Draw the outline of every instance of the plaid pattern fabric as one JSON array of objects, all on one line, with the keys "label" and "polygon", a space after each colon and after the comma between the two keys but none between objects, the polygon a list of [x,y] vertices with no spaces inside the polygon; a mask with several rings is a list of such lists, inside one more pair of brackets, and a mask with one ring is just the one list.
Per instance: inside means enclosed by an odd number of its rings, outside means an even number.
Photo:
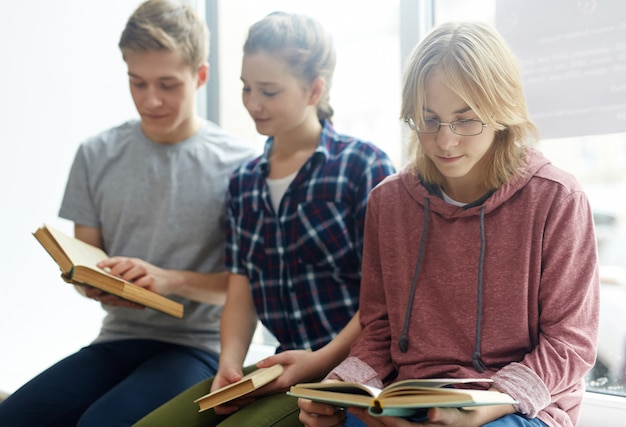
[{"label": "plaid pattern fabric", "polygon": [[266,181],[269,170],[268,159],[274,139],[268,138],[263,155],[241,166],[231,177],[227,204],[228,222],[226,264],[230,272],[248,276],[258,316],[281,344],[279,350],[311,348],[316,349],[326,344],[344,327],[358,309],[362,244],[366,205],[369,191],[385,177],[396,171],[387,155],[375,146],[335,132],[330,122],[325,121],[319,145],[297,174],[282,198],[278,213],[273,210]]}]

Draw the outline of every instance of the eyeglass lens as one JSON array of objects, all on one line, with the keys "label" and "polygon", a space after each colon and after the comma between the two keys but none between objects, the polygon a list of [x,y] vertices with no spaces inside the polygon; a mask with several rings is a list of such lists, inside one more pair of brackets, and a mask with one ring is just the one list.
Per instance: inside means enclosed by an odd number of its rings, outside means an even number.
[{"label": "eyeglass lens", "polygon": [[441,123],[433,119],[425,119],[423,126],[418,127],[418,132],[429,133],[435,133],[439,131],[440,126],[445,125],[449,126],[452,132],[459,135],[470,136],[480,134],[483,129],[483,123],[476,120],[458,120],[447,123]]}]

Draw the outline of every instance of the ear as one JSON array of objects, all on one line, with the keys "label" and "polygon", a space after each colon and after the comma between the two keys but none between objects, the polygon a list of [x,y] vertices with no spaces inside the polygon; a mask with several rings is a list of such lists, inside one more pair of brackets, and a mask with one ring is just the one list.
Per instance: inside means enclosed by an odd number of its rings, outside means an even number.
[{"label": "ear", "polygon": [[209,64],[205,62],[198,67],[197,74],[197,88],[199,88],[208,82],[210,74],[210,68]]},{"label": "ear", "polygon": [[326,83],[322,77],[317,77],[311,84],[309,100],[309,105],[317,105],[324,92]]}]

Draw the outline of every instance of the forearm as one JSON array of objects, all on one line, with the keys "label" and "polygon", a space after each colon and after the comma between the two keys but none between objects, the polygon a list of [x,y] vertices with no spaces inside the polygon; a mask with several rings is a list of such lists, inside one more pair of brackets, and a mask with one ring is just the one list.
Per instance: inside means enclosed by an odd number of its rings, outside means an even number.
[{"label": "forearm", "polygon": [[249,349],[256,325],[256,316],[251,316],[240,312],[238,319],[234,320],[231,313],[222,312],[221,326],[220,330],[221,340],[220,365],[236,366],[241,367]]},{"label": "forearm", "polygon": [[359,320],[359,313],[358,311],[348,323],[336,337],[323,347],[316,351],[320,365],[318,367],[319,371],[326,375],[333,368],[341,363],[348,355],[352,344],[360,334],[362,329]]},{"label": "forearm", "polygon": [[170,288],[174,294],[190,300],[210,304],[222,305],[225,301],[228,276],[228,272],[212,273],[199,273],[188,271],[169,270],[167,273],[169,277]]},{"label": "forearm", "polygon": [[258,368],[265,368],[277,364],[282,364],[285,370],[279,379],[275,381],[265,389],[267,393],[272,393],[286,390],[291,386],[297,383],[304,382],[319,381],[334,367],[342,361],[348,354],[351,345],[360,331],[358,311],[339,334],[325,346],[313,352],[304,350],[289,350],[265,358],[257,363]]},{"label": "forearm", "polygon": [[241,367],[248,351],[257,323],[257,316],[247,278],[240,275],[230,275],[228,283],[228,287],[226,301],[223,309],[220,327],[221,346],[220,359],[220,367]]}]

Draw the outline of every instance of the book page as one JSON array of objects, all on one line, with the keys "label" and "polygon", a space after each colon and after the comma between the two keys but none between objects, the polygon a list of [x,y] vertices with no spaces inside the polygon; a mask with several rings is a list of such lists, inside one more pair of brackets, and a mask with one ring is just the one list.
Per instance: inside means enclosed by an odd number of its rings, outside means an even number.
[{"label": "book page", "polygon": [[486,378],[431,378],[427,379],[409,379],[398,381],[387,386],[384,390],[389,391],[396,389],[408,389],[416,387],[423,387],[438,388],[453,385],[475,383],[492,383],[493,380]]},{"label": "book page", "polygon": [[339,382],[327,381],[329,382],[309,383],[300,383],[293,387],[310,390],[319,390],[340,393],[346,393],[376,397],[383,391],[378,388],[362,384],[349,382]]},{"label": "book page", "polygon": [[97,267],[97,263],[108,258],[107,254],[101,249],[83,242],[60,231],[46,225],[46,228],[58,243],[61,248],[74,265],[82,265],[91,267],[103,271]]}]

